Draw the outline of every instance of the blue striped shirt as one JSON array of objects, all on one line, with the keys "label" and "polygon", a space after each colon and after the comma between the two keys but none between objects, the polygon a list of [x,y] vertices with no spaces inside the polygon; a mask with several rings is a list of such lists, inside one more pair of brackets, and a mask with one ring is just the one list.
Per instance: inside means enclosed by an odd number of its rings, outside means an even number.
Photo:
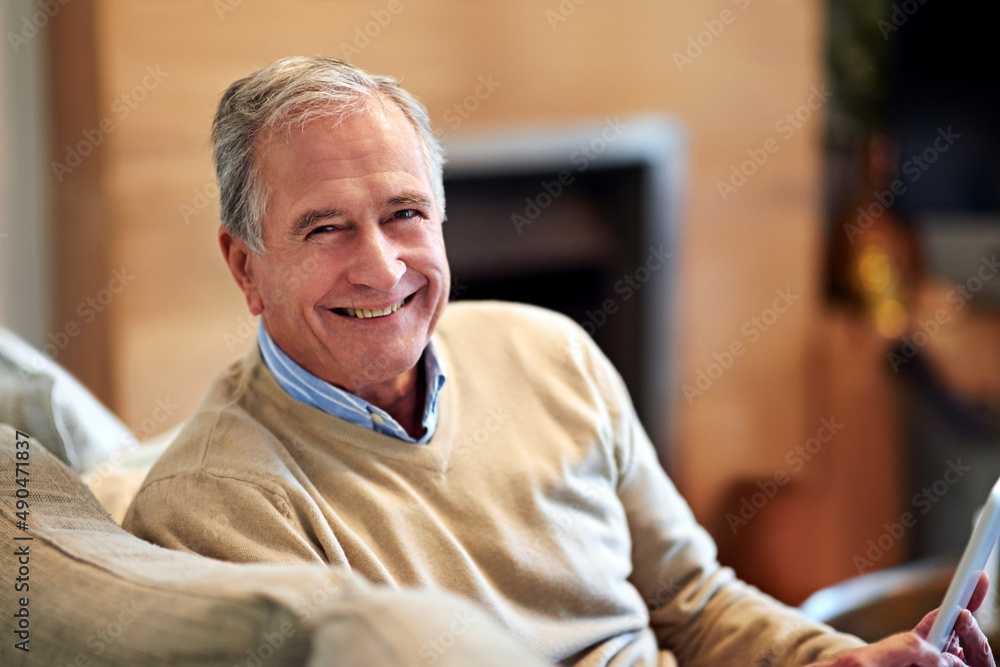
[{"label": "blue striped shirt", "polygon": [[259,328],[258,339],[263,361],[281,387],[292,397],[310,406],[334,416],[383,434],[416,444],[423,444],[429,441],[435,432],[438,420],[437,408],[439,392],[445,381],[445,375],[434,351],[433,342],[429,343],[423,355],[427,385],[425,408],[422,423],[426,430],[425,435],[418,440],[411,437],[399,423],[385,411],[354,395],[328,383],[301,367],[279,348],[261,324]]}]

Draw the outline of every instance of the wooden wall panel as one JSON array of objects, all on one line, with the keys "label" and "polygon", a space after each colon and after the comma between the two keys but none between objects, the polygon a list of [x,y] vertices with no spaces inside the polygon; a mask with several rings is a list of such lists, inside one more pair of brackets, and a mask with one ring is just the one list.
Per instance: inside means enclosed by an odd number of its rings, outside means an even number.
[{"label": "wooden wall panel", "polygon": [[109,284],[111,280],[110,247],[114,241],[114,224],[108,210],[106,167],[108,155],[101,115],[100,65],[97,54],[96,7],[90,3],[73,3],[62,8],[46,27],[50,32],[49,76],[51,84],[50,158],[46,163],[49,190],[53,195],[53,219],[54,315],[51,320],[53,326],[42,349],[46,355],[73,371],[101,400],[112,406],[118,406],[114,356],[115,324],[106,314],[104,302],[112,304]]}]

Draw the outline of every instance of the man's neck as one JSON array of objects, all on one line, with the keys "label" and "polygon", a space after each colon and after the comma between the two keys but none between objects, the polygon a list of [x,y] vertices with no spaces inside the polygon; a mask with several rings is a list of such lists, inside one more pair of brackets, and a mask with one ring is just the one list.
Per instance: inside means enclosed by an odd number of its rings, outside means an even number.
[{"label": "man's neck", "polygon": [[427,382],[424,356],[422,355],[413,368],[397,377],[393,382],[367,386],[356,389],[346,389],[360,398],[385,411],[415,440],[419,440],[424,434],[426,430],[423,424],[423,417],[426,400]]},{"label": "man's neck", "polygon": [[[289,356],[270,336],[262,324],[259,332],[261,352],[267,365],[285,391],[306,403],[335,416],[378,430],[378,425],[384,420],[370,410],[374,408],[394,422],[385,428],[397,437],[419,441],[427,435],[424,421],[427,404],[439,387],[443,377],[429,347],[425,349],[414,365],[404,373],[381,382],[341,381],[318,374]],[[324,384],[351,396],[340,399],[322,388]],[[429,375],[428,364],[433,368],[434,376]],[[427,386],[433,380],[435,387]]]}]

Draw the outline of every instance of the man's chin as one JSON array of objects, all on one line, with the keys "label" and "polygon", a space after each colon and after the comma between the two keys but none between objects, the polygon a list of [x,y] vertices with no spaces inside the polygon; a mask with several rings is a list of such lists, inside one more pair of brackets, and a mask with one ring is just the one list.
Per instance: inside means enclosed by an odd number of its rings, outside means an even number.
[{"label": "man's chin", "polygon": [[372,356],[368,355],[362,358],[360,364],[355,370],[354,374],[360,384],[377,385],[399,382],[405,383],[416,375],[417,364],[422,357],[423,349],[418,352],[405,355],[395,355],[383,354]]}]

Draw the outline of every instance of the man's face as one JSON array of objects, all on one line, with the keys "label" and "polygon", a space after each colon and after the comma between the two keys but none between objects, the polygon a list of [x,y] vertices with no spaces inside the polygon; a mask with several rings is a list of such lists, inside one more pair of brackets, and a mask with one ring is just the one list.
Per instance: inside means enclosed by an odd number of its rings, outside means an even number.
[{"label": "man's face", "polygon": [[412,386],[417,363],[447,302],[450,276],[444,247],[440,206],[413,127],[393,103],[386,102],[383,110],[354,115],[337,124],[333,119],[312,120],[300,129],[278,133],[259,147],[257,163],[269,203],[262,221],[265,254],[246,254],[243,287],[251,312],[259,312],[270,335],[291,358],[318,377],[360,395],[377,385]]}]

